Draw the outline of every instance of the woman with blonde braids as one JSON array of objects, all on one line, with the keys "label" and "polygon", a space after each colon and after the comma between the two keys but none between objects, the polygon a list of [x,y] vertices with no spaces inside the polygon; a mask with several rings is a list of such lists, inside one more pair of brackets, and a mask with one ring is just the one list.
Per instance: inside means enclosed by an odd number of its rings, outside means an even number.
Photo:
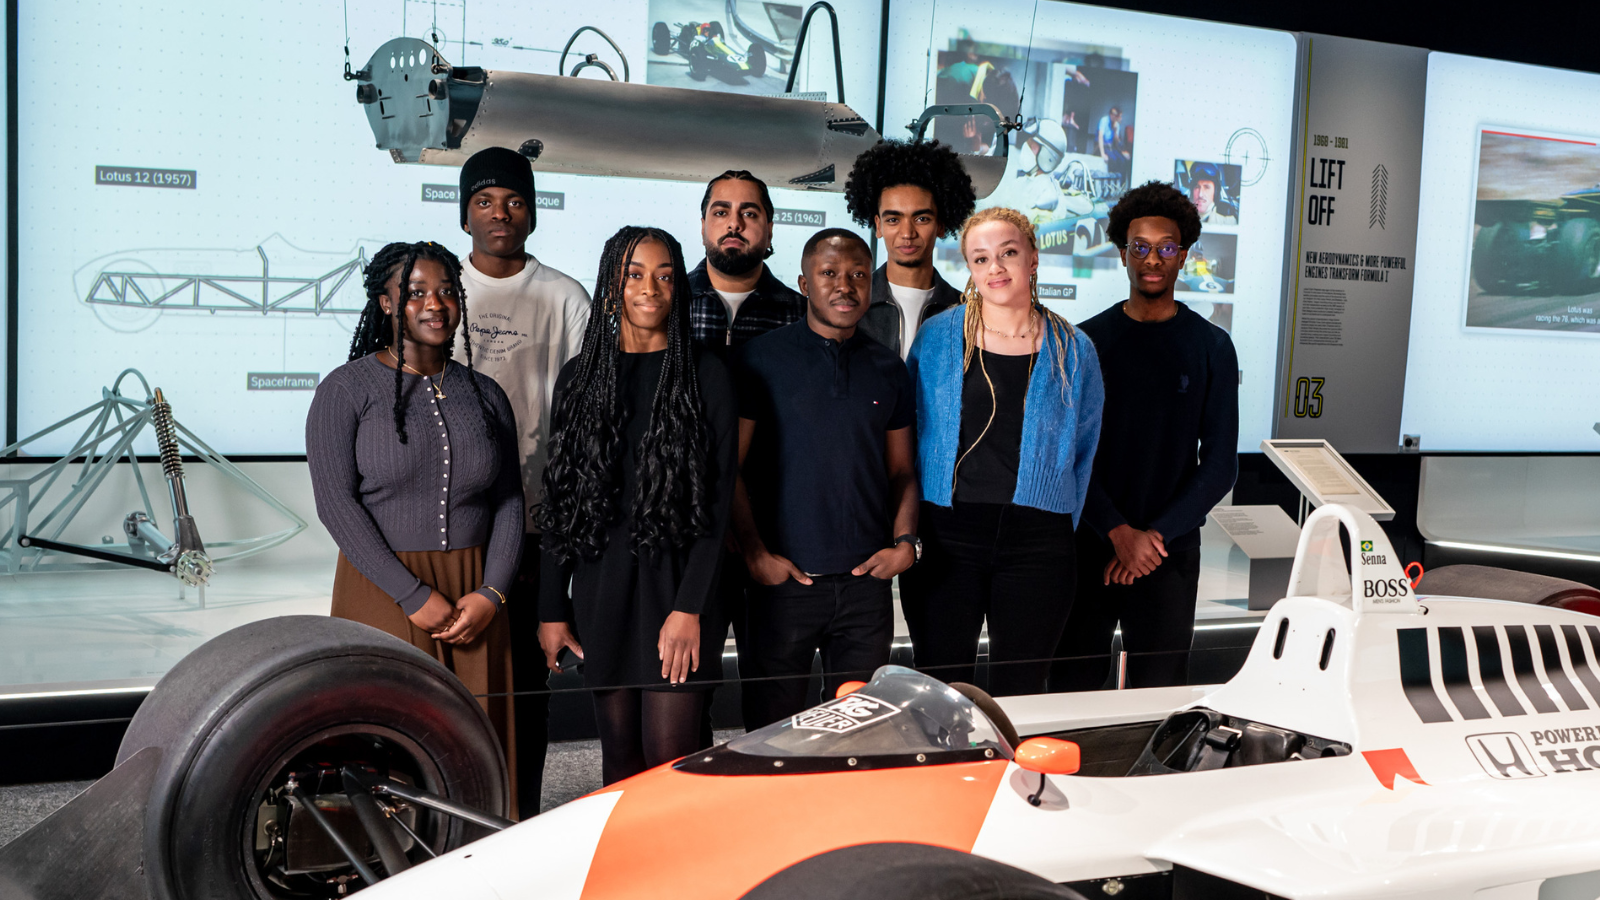
[{"label": "woman with blonde braids", "polygon": [[945,681],[971,681],[981,631],[987,619],[991,694],[1007,695],[1043,692],[1051,657],[1071,609],[1075,580],[1074,527],[1083,507],[1100,427],[1103,390],[1098,359],[1090,339],[1039,302],[1037,291],[1038,252],[1033,227],[1020,212],[990,207],[967,218],[959,242],[971,276],[959,305],[929,320],[919,331],[908,362],[916,389],[923,559],[901,576],[901,596],[917,665]]}]

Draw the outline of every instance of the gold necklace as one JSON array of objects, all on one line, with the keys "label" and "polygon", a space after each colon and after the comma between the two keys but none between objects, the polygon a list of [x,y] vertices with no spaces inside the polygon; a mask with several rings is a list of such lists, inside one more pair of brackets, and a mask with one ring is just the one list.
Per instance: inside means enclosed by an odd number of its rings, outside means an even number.
[{"label": "gold necklace", "polygon": [[1022,339],[1030,337],[1033,333],[1037,322],[1037,313],[1030,311],[1028,326],[1021,334],[1010,334],[990,327],[986,322],[982,324],[985,331],[1007,338],[1018,339]]},{"label": "gold necklace", "polygon": [[433,392],[436,399],[441,400],[446,399],[447,395],[442,390],[442,384],[448,369],[448,361],[441,371],[437,384],[428,376],[408,364],[401,361],[391,348],[385,349],[396,363],[404,369],[423,377]]}]

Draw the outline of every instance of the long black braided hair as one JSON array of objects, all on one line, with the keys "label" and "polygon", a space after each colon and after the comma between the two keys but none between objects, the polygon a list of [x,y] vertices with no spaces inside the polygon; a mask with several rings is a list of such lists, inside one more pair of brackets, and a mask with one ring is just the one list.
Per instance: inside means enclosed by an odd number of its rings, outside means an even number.
[{"label": "long black braided hair", "polygon": [[689,331],[689,285],[680,244],[660,229],[628,226],[608,240],[601,255],[589,320],[575,370],[553,410],[549,460],[543,475],[544,497],[535,516],[545,548],[562,561],[598,558],[606,546],[606,529],[617,520],[623,479],[619,470],[624,451],[617,383],[624,276],[639,242],[657,240],[668,249],[673,271],[672,301],[667,320],[668,344],[637,461],[637,491],[631,502],[633,553],[648,552],[653,559],[665,548],[682,548],[710,533],[712,526],[709,465],[710,441]]},{"label": "long black braided hair", "polygon": [[[439,263],[446,271],[458,298],[461,338],[467,361],[467,378],[477,399],[486,434],[492,443],[497,437],[493,416],[472,369],[472,348],[467,321],[467,300],[461,279],[462,267],[458,258],[448,249],[434,242],[394,243],[386,244],[367,264],[364,271],[364,289],[368,298],[352,339],[348,360],[354,361],[393,346],[395,359],[395,394],[393,410],[398,437],[402,444],[407,443],[406,408],[403,396],[405,317],[405,293],[416,261],[429,260]],[[389,283],[398,274],[397,287],[394,316],[388,315],[382,311],[381,299],[386,295]],[[447,361],[453,357],[453,346],[447,345],[444,350]],[[398,340],[394,332],[394,322],[400,323]]]}]

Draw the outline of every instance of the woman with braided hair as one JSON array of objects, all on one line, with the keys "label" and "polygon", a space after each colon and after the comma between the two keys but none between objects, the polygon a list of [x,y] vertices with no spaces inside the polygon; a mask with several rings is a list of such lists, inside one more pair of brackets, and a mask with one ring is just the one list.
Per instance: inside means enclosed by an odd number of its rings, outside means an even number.
[{"label": "woman with braided hair", "polygon": [[544,494],[536,515],[542,538],[540,638],[550,669],[560,671],[560,654],[568,647],[582,659],[585,685],[592,689],[602,745],[603,779],[608,784],[697,750],[705,692],[699,683],[719,679],[727,627],[714,600],[738,459],[736,406],[727,370],[714,354],[702,353],[690,342],[690,290],[680,246],[672,236],[655,228],[624,227],[604,245],[581,353],[563,367],[555,387],[549,460],[543,476]]},{"label": "woman with braided hair", "polygon": [[970,273],[961,304],[929,320],[918,333],[907,363],[916,384],[923,561],[901,575],[901,597],[917,663],[946,681],[970,681],[981,631],[987,620],[990,693],[1001,696],[1044,692],[1049,663],[1073,605],[1075,564],[1073,530],[1083,508],[1100,427],[1103,390],[1098,359],[1090,339],[1040,302],[1037,290],[1038,250],[1031,222],[1016,210],[996,206],[976,212],[962,226],[959,243]]},{"label": "woman with braided hair", "polygon": [[458,258],[437,243],[387,244],[365,269],[366,303],[352,341],[348,362],[329,373],[318,387],[307,419],[306,445],[318,515],[340,548],[332,592],[332,615],[370,625],[407,641],[449,667],[482,702],[503,742],[515,794],[515,778],[508,619],[499,612],[521,556],[523,505],[513,413],[502,389],[491,379],[471,369],[471,342],[464,342],[467,365],[452,360],[452,343],[466,307]]}]

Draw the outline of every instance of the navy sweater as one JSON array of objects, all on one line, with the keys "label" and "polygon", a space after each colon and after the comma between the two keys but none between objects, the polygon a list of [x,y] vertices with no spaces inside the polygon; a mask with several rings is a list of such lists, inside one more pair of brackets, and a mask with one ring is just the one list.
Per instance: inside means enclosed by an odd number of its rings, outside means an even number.
[{"label": "navy sweater", "polygon": [[1179,302],[1177,316],[1163,322],[1141,323],[1124,314],[1120,302],[1078,326],[1094,341],[1104,379],[1105,399],[1099,443],[1083,519],[1102,538],[1120,524],[1160,532],[1169,551],[1199,547],[1199,529],[1210,509],[1230,491],[1237,475],[1238,405],[1238,363],[1229,335]]}]

